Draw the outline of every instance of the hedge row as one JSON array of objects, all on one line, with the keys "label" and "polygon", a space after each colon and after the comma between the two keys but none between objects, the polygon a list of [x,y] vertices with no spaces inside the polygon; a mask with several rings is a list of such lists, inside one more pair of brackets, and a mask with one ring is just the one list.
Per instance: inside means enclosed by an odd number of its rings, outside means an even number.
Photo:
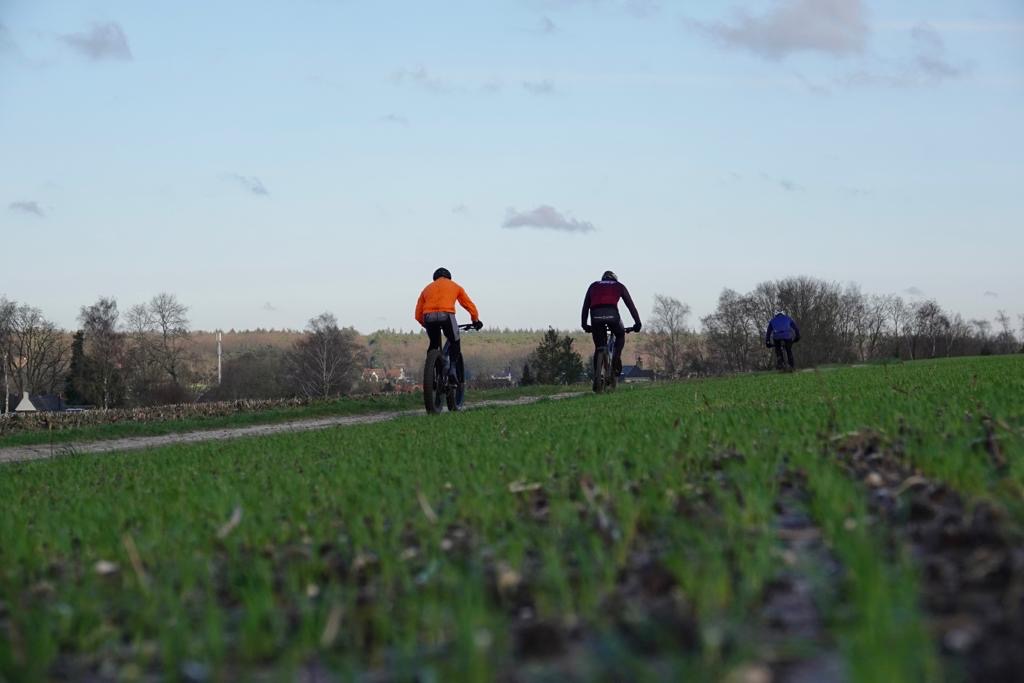
[{"label": "hedge row", "polygon": [[130,422],[162,422],[207,417],[221,417],[240,413],[257,412],[310,405],[315,400],[303,398],[284,399],[248,399],[218,402],[179,404],[126,409],[90,410],[79,412],[55,412],[13,413],[0,419],[0,436],[17,432],[36,431],[52,429],[57,430]]}]

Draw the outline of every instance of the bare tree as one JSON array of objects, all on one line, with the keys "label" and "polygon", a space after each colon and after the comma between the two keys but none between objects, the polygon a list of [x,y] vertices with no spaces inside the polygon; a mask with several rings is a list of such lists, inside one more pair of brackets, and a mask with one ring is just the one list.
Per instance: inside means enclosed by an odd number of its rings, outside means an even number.
[{"label": "bare tree", "polygon": [[672,297],[658,294],[655,298],[650,332],[647,336],[646,345],[647,350],[656,360],[662,372],[669,377],[678,377],[685,371],[687,355],[691,334],[686,323],[690,313],[689,306]]},{"label": "bare tree", "polygon": [[158,337],[157,360],[174,384],[181,384],[181,375],[183,371],[183,361],[187,352],[187,346],[191,338],[187,316],[188,308],[177,301],[173,294],[161,293],[153,297],[148,306],[148,311]]},{"label": "bare tree", "polygon": [[[916,359],[922,350],[930,351],[929,357],[933,358],[937,355],[938,340],[949,327],[949,322],[942,309],[935,300],[927,300],[915,305],[913,309],[913,326],[912,349],[911,353],[912,359]],[[921,347],[922,341],[926,345]]]},{"label": "bare tree", "polygon": [[328,398],[334,396],[347,394],[358,377],[365,357],[365,351],[359,346],[357,333],[351,328],[339,329],[336,318],[331,313],[323,313],[309,321],[304,338],[296,342],[288,355],[287,361],[289,378],[299,392],[308,397]]},{"label": "bare tree", "polygon": [[1012,321],[1009,315],[1003,310],[997,311],[996,321],[1000,327],[1000,331],[996,338],[996,343],[999,353],[1013,353],[1016,346],[1016,341],[1012,327]]},{"label": "bare tree", "polygon": [[759,317],[759,304],[750,297],[741,295],[733,290],[727,289],[721,293],[716,310],[701,320],[704,329],[709,352],[715,364],[721,369],[733,371],[743,371],[757,367],[756,355],[761,337]]},{"label": "bare tree", "polygon": [[862,362],[878,355],[886,328],[886,319],[891,306],[891,296],[872,295],[867,298],[863,308],[864,312],[863,325],[861,332],[861,349],[860,358]]},{"label": "bare tree", "polygon": [[979,341],[983,343],[987,342],[989,340],[991,328],[991,322],[984,319],[972,319],[970,323],[975,329],[975,334]]},{"label": "bare tree", "polygon": [[903,357],[903,341],[907,334],[907,329],[909,325],[911,316],[911,312],[910,308],[902,298],[898,296],[892,296],[888,308],[889,319],[891,323],[891,333],[895,343],[895,357]]},{"label": "bare tree", "polygon": [[11,345],[13,320],[17,306],[15,302],[8,300],[4,297],[0,297],[0,363],[3,367],[4,377],[4,401],[3,410],[5,414],[10,412],[10,381],[11,375],[10,370],[12,363]]},{"label": "bare tree", "polygon": [[85,338],[85,354],[87,359],[87,369],[85,375],[85,390],[90,399],[96,397],[104,410],[110,408],[114,395],[114,390],[119,374],[118,369],[123,359],[124,343],[123,335],[118,331],[119,312],[115,298],[101,298],[90,306],[81,308],[79,318]]},{"label": "bare tree", "polygon": [[39,394],[56,393],[63,385],[70,347],[64,333],[44,317],[40,310],[23,304],[15,308],[9,324],[8,352],[5,359],[8,365],[7,372],[17,375],[18,391]]},{"label": "bare tree", "polygon": [[187,314],[188,308],[179,302],[173,294],[162,293],[153,297],[149,303],[132,306],[125,315],[125,326],[130,344],[126,351],[126,358],[134,402],[147,403],[177,402],[186,399],[185,383],[188,367],[186,362],[190,349],[191,336]]},{"label": "bare tree", "polygon": [[947,356],[956,355],[966,355],[972,352],[970,349],[971,333],[970,327],[960,314],[954,314],[950,320],[947,344]]}]

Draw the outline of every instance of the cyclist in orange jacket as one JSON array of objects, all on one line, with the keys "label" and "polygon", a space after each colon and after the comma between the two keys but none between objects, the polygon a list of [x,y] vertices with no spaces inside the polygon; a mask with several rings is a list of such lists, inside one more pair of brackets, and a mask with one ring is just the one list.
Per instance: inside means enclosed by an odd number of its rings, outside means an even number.
[{"label": "cyclist in orange jacket", "polygon": [[429,350],[440,349],[442,334],[450,343],[449,356],[455,366],[459,384],[464,384],[464,364],[455,312],[455,303],[458,302],[470,315],[474,327],[478,330],[483,327],[477,308],[464,289],[452,280],[450,271],[442,267],[433,272],[433,282],[423,289],[416,304],[415,319],[426,329],[429,339]]}]

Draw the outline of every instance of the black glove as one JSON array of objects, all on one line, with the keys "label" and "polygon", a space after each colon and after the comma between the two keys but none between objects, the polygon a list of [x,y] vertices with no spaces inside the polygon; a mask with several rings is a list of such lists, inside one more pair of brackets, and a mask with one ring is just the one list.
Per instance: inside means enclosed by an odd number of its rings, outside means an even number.
[{"label": "black glove", "polygon": [[593,329],[591,325],[584,323],[582,326],[583,331],[587,333],[592,333]]},{"label": "black glove", "polygon": [[638,333],[642,330],[642,326],[641,322],[637,321],[633,326],[632,328],[633,332]]},{"label": "black glove", "polygon": [[483,324],[479,319],[472,321],[473,328],[478,331],[483,328]]}]

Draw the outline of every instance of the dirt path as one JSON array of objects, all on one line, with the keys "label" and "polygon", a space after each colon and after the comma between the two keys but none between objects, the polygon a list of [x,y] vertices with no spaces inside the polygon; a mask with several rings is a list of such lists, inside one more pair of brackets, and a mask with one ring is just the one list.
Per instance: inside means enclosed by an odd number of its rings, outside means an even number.
[{"label": "dirt path", "polygon": [[[243,427],[204,430],[154,436],[130,437],[112,440],[19,446],[0,448],[0,464],[33,460],[40,460],[68,454],[82,454],[105,453],[139,450],[169,445],[196,443],[277,434],[321,430],[327,428],[384,422],[402,417],[426,415],[421,409],[359,415],[328,417]],[[489,400],[468,404],[466,410],[493,407],[507,407],[531,404],[544,399],[557,400],[582,396],[584,392],[567,392],[544,396],[526,396],[511,400]]]}]

